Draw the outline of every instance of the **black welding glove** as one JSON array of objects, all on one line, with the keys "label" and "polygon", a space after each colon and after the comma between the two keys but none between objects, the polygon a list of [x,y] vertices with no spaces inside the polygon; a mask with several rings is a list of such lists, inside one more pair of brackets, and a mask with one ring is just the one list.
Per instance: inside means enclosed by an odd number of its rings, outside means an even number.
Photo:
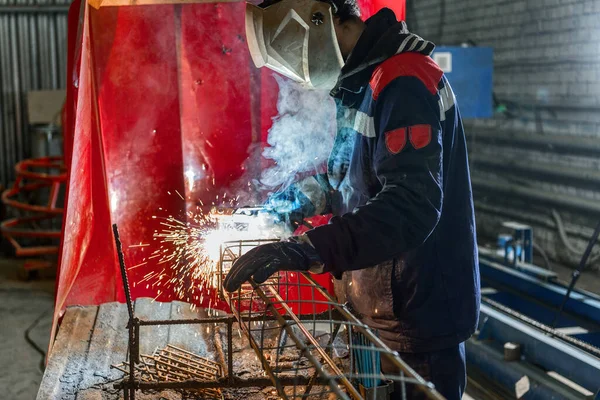
[{"label": "black welding glove", "polygon": [[323,272],[323,264],[318,254],[306,236],[291,238],[287,241],[272,243],[259,246],[251,250],[235,261],[224,282],[224,287],[227,291],[232,292],[238,290],[242,285],[252,277],[256,283],[263,283],[272,275],[280,271],[295,271],[320,273]]}]

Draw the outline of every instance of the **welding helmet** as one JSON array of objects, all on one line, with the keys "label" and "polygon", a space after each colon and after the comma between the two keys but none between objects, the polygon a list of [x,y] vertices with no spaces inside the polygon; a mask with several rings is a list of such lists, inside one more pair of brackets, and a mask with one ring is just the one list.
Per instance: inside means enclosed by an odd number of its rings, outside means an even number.
[{"label": "welding helmet", "polygon": [[344,63],[337,40],[333,20],[332,5],[326,2],[314,0],[283,0],[264,8],[247,3],[246,8],[246,30],[248,43],[251,55],[256,67],[267,67],[310,88],[330,89],[334,87]]}]

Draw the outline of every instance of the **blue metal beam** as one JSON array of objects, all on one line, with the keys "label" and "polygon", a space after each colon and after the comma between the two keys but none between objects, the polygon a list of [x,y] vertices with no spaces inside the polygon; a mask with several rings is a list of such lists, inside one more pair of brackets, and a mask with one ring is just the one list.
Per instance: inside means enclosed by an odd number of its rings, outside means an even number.
[{"label": "blue metal beam", "polygon": [[524,400],[538,400],[557,399],[581,400],[581,394],[570,388],[566,387],[539,369],[529,364],[517,361],[508,362],[503,359],[503,354],[498,350],[491,347],[483,341],[472,339],[466,342],[466,357],[469,370],[476,369],[478,374],[484,375],[487,379],[504,388],[512,394],[511,398],[517,398],[516,387],[521,380],[527,379],[530,385],[528,390],[520,398]]},{"label": "blue metal beam", "polygon": [[[497,263],[484,259],[480,259],[480,269],[483,280],[492,281],[533,297],[551,306],[559,307],[565,296],[567,289],[554,283],[543,282],[533,277]],[[565,306],[565,311],[588,319],[596,323],[600,324],[600,301],[585,295],[579,292],[574,291],[571,295]]]},{"label": "blue metal beam", "polygon": [[508,342],[520,343],[525,360],[530,363],[538,365],[550,371],[554,371],[591,391],[595,393],[600,390],[600,360],[579,349],[547,335],[536,329],[498,311],[482,303],[481,308],[479,340],[491,339],[501,344]]}]

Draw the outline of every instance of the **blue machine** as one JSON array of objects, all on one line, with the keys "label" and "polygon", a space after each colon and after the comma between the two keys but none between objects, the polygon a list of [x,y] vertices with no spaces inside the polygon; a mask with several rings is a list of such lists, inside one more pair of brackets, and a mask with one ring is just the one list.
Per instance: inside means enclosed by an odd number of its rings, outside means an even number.
[{"label": "blue machine", "polygon": [[437,47],[432,57],[445,73],[456,95],[460,109],[463,118],[490,118],[493,113],[493,49],[486,47]]},{"label": "blue machine", "polygon": [[510,235],[502,234],[498,236],[498,244],[499,248],[504,250],[504,258],[506,263],[512,262],[513,267],[517,265],[517,261],[519,261],[531,264],[533,261],[533,232],[532,227],[515,222],[505,222],[502,226],[513,231]]},{"label": "blue machine", "polygon": [[[532,240],[531,228],[519,224],[509,223],[503,227],[514,229],[512,246],[499,247],[506,252],[500,255],[498,250],[480,248],[480,268],[482,280],[482,303],[478,332],[466,345],[468,368],[503,390],[504,395],[522,399],[600,399],[600,296],[580,290],[574,290],[564,305],[564,312],[557,318],[557,311],[565,299],[568,287],[557,281],[557,274],[530,263]],[[512,250],[517,257],[509,259],[508,253]]]}]

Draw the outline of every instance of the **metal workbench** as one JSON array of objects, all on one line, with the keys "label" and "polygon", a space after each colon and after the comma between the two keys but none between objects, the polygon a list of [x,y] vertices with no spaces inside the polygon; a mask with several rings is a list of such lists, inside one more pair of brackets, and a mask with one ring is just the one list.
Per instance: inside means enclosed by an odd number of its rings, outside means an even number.
[{"label": "metal workbench", "polygon": [[[113,387],[114,382],[122,377],[123,373],[110,367],[127,359],[128,333],[127,329],[128,315],[126,304],[107,303],[100,306],[78,307],[71,307],[66,310],[56,341],[48,360],[48,364],[37,396],[37,400],[72,399],[120,399],[123,393]],[[156,348],[172,344],[207,358],[213,358],[213,334],[195,325],[143,327],[145,331],[140,344],[140,353],[151,354]],[[160,303],[146,297],[135,301],[135,311],[141,318],[174,320],[183,319],[206,318],[206,310],[201,309],[192,310],[189,304],[181,302]],[[181,395],[174,391],[166,391],[159,396],[168,399],[181,399]]]}]

